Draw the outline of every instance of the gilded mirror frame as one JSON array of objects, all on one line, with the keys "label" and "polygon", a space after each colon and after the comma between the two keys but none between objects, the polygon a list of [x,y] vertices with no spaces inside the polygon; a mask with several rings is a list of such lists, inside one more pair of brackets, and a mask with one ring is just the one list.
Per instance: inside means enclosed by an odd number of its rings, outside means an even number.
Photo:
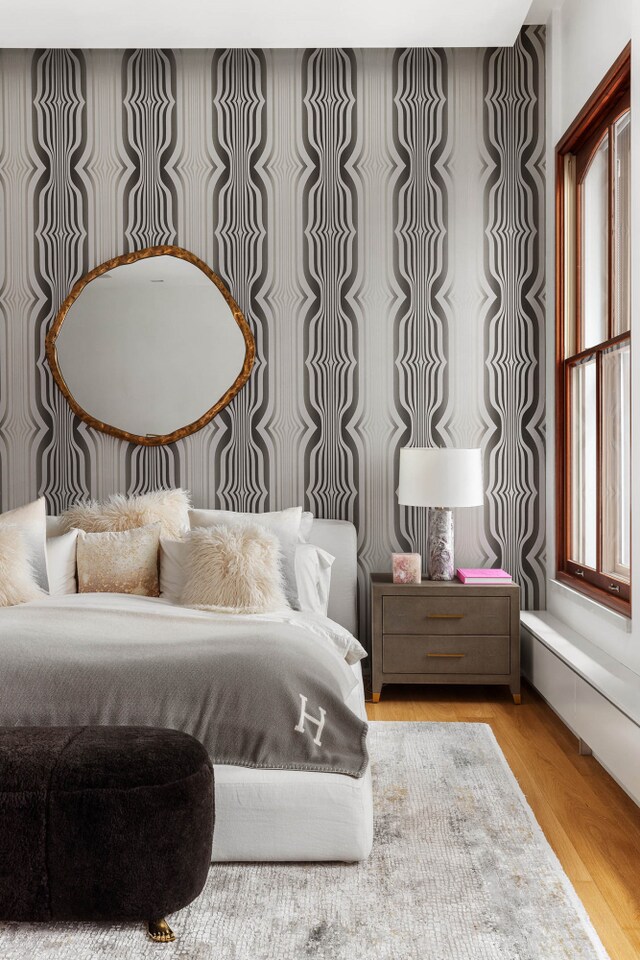
[{"label": "gilded mirror frame", "polygon": [[[46,337],[46,357],[55,381],[73,412],[82,420],[95,429],[138,445],[153,446],[169,444],[182,439],[200,430],[228,405],[248,380],[255,360],[255,341],[244,315],[221,278],[193,253],[177,246],[164,245],[147,248],[113,258],[97,266],[76,282],[61,307]],[[87,285],[96,278],[119,266],[132,264],[137,261],[164,255],[168,255],[184,260],[201,270],[217,288],[226,302],[243,336],[245,344],[245,358],[240,372],[233,383],[210,409],[195,421],[164,435],[137,435],[99,420],[87,412],[75,399],[66,383],[58,362],[56,342],[68,311]]]}]

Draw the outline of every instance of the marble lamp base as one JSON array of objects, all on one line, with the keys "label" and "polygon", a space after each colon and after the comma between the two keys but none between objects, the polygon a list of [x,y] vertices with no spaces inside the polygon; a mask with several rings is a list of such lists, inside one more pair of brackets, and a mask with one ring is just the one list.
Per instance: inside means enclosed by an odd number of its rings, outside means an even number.
[{"label": "marble lamp base", "polygon": [[428,559],[427,566],[429,579],[437,581],[448,581],[454,579],[454,531],[452,510],[447,508],[431,507],[429,513]]}]

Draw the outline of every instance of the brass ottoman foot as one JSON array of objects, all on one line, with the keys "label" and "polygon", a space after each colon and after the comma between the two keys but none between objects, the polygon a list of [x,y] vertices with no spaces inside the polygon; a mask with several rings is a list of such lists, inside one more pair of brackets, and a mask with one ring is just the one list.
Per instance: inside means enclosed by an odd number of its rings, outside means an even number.
[{"label": "brass ottoman foot", "polygon": [[176,937],[164,918],[148,921],[147,928],[148,937],[155,942],[164,943],[175,941]]}]

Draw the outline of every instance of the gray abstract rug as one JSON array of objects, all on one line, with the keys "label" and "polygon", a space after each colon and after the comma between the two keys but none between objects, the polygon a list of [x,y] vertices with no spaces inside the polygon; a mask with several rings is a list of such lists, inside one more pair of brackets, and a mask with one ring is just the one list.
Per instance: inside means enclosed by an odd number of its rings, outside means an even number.
[{"label": "gray abstract rug", "polygon": [[607,956],[558,861],[544,837],[487,724],[373,722],[369,742],[374,774],[375,838],[372,857],[363,864],[287,865],[213,865],[204,892],[191,906],[175,915],[171,923],[179,939],[172,945],[156,945],[145,940],[141,925],[60,924],[55,926],[0,924],[0,957],[4,960],[214,960],[465,960],[606,960]]}]

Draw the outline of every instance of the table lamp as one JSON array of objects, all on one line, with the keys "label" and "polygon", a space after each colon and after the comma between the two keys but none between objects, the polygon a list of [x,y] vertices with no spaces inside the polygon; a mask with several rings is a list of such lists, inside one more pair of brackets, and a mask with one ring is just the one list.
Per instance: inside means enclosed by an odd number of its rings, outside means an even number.
[{"label": "table lamp", "polygon": [[427,566],[428,578],[434,580],[452,580],[454,576],[454,530],[452,508],[482,505],[484,494],[481,449],[414,447],[405,447],[400,450],[398,501],[400,505],[430,507]]}]

